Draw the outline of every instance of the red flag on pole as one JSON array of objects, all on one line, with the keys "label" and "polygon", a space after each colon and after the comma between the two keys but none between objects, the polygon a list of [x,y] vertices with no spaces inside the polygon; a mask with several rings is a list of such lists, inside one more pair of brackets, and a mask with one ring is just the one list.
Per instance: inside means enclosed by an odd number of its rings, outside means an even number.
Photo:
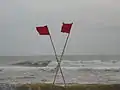
[{"label": "red flag on pole", "polygon": [[70,33],[71,28],[73,23],[69,24],[67,24],[63,23],[62,27],[61,32],[66,33]]},{"label": "red flag on pole", "polygon": [[41,27],[36,27],[36,29],[40,35],[50,35],[49,31],[47,26],[43,26]]}]

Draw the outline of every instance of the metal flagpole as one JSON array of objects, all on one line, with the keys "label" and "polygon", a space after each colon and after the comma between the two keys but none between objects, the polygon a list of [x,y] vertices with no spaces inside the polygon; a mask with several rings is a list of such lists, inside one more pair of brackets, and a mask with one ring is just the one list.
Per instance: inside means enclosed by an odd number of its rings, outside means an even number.
[{"label": "metal flagpole", "polygon": [[[64,56],[65,48],[66,48],[69,37],[70,33],[69,33],[66,39],[66,41],[64,45],[64,47],[62,51],[62,54],[61,54],[59,62],[57,66],[57,70],[54,78],[53,85],[55,83],[56,79],[56,77],[60,68],[60,64],[62,60],[63,54]],[[65,86],[67,85],[65,84],[64,84]]]},{"label": "metal flagpole", "polygon": [[[65,79],[60,65],[57,55],[55,47],[53,43],[51,35],[49,35],[51,42],[51,43],[53,47],[54,52],[57,62],[58,62],[60,71],[64,82],[64,84],[66,84],[65,81]],[[54,82],[53,84],[55,84]],[[56,67],[56,69],[57,69],[57,68]],[[56,76],[57,76],[57,75],[56,74]]]}]

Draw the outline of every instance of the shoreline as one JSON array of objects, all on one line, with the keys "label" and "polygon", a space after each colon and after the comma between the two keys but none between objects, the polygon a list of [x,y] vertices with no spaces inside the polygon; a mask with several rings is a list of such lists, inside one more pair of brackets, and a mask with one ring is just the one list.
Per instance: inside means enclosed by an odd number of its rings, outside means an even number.
[{"label": "shoreline", "polygon": [[120,84],[86,84],[72,83],[67,83],[67,85],[65,86],[61,83],[55,83],[55,85],[54,85],[51,83],[32,83],[30,84],[10,84],[12,85],[5,84],[1,85],[0,83],[0,90],[120,90]]}]

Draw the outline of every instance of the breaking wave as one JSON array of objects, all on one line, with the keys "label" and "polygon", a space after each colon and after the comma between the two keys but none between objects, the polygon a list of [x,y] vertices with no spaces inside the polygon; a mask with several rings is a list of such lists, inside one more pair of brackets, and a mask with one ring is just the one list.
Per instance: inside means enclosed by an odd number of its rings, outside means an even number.
[{"label": "breaking wave", "polygon": [[[89,68],[93,69],[91,68],[95,69],[93,68],[98,69],[113,68],[120,68],[120,61],[116,60],[103,61],[101,60],[86,60],[88,61],[77,60],[73,61],[69,60],[63,60],[61,63],[61,67],[65,68],[66,69],[78,69],[82,68],[80,69],[87,68],[91,69]],[[20,66],[35,67],[40,67],[43,68],[41,67],[45,68],[43,67],[50,68],[55,68],[57,65],[57,61],[53,60],[54,61],[50,60],[45,60],[43,61],[27,61],[19,62],[11,64],[13,66]]]},{"label": "breaking wave", "polygon": [[19,66],[23,66],[36,67],[44,67],[48,66],[48,64],[52,61],[48,60],[46,61],[39,61],[33,62],[35,61],[31,62],[33,61],[28,61],[18,62],[10,65]]}]

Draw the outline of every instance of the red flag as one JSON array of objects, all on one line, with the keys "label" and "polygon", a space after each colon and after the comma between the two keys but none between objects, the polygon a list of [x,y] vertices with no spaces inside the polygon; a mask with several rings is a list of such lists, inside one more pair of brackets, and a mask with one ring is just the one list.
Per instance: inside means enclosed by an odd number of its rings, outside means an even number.
[{"label": "red flag", "polygon": [[40,35],[50,35],[49,31],[47,26],[43,26],[41,27],[36,27],[36,29]]},{"label": "red flag", "polygon": [[61,32],[66,33],[70,33],[71,28],[73,23],[69,24],[67,24],[63,23],[62,27]]}]

